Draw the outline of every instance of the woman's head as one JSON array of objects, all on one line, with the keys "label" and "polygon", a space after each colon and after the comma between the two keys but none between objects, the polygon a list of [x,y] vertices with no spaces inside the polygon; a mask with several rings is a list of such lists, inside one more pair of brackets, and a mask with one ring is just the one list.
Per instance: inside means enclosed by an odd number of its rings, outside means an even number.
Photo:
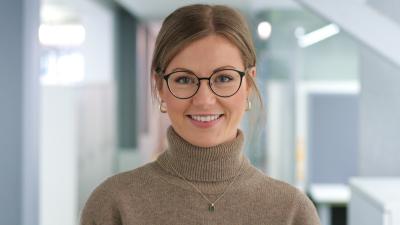
[{"label": "woman's head", "polygon": [[[249,29],[244,19],[237,11],[225,6],[192,5],[178,9],[166,18],[157,38],[152,62],[153,88],[153,93],[158,95],[161,101],[165,102],[165,107],[168,113],[175,131],[186,140],[196,145],[206,147],[216,145],[234,138],[242,118],[252,94],[261,100],[254,79],[256,72],[255,66],[256,58],[251,36]],[[193,91],[188,95],[190,83],[192,83]],[[211,87],[205,78],[211,77]]]},{"label": "woman's head", "polygon": [[178,9],[168,16],[164,21],[157,38],[152,63],[152,70],[164,70],[165,68],[176,54],[187,45],[192,42],[208,35],[215,34],[221,35],[235,44],[241,52],[246,67],[256,66],[256,57],[250,31],[243,17],[236,11],[226,6],[217,5],[213,6],[207,5],[190,5]]}]

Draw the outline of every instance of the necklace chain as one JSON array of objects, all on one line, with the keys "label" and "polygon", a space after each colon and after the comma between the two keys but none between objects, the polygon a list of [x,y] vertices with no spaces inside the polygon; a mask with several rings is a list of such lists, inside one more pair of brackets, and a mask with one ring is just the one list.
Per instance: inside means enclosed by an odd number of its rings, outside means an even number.
[{"label": "necklace chain", "polygon": [[244,162],[244,157],[242,157],[240,168],[239,168],[237,173],[233,179],[227,186],[221,195],[213,202],[206,197],[201,191],[200,189],[196,187],[193,183],[188,180],[175,169],[170,160],[166,157],[171,167],[177,175],[194,188],[209,204],[209,211],[212,212],[215,210],[215,203],[222,198],[227,191],[232,185],[235,181],[236,179],[239,175],[242,169]]}]

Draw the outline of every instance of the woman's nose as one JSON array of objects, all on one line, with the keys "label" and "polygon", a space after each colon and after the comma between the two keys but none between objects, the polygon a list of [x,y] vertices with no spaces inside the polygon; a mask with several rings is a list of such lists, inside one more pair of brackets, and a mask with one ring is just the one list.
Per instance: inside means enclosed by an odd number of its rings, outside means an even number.
[{"label": "woman's nose", "polygon": [[210,88],[210,87],[207,80],[201,80],[200,82],[200,86],[197,92],[193,97],[193,104],[199,105],[210,104],[214,104],[216,100],[216,96],[215,95]]}]

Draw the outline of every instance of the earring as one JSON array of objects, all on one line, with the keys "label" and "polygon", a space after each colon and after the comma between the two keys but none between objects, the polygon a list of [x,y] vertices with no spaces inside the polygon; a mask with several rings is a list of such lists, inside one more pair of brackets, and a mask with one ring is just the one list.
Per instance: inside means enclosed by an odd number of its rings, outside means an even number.
[{"label": "earring", "polygon": [[246,111],[250,111],[252,106],[251,101],[250,102],[249,98],[247,98],[247,106]]},{"label": "earring", "polygon": [[163,106],[164,101],[162,99],[159,105],[159,109],[161,113],[166,113],[167,111],[168,110],[164,107]]}]

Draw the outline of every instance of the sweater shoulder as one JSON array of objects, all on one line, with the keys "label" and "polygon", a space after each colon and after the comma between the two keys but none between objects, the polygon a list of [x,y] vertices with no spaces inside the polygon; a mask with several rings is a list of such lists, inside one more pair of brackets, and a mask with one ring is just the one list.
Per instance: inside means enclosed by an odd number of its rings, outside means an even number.
[{"label": "sweater shoulder", "polygon": [[93,190],[85,204],[85,205],[81,212],[80,224],[120,224],[121,217],[119,210],[122,199],[129,195],[129,191],[134,191],[141,190],[143,186],[149,184],[154,177],[153,161],[133,170],[116,174],[106,179]]},{"label": "sweater shoulder", "polygon": [[99,185],[99,187],[102,186],[110,188],[110,187],[121,188],[122,188],[133,185],[144,185],[154,179],[155,179],[154,161],[146,164],[129,171],[119,173],[111,176],[107,178],[104,182]]},{"label": "sweater shoulder", "polygon": [[302,194],[303,192],[297,188],[288,183],[271,177],[265,174],[257,168],[253,168],[253,177],[252,175],[253,182],[257,184],[256,186],[261,189],[265,189],[266,191],[270,191],[283,194],[286,196],[292,196],[294,197],[299,194]]},{"label": "sweater shoulder", "polygon": [[319,220],[315,206],[305,193],[299,189],[294,186],[283,181],[278,180],[273,178],[266,175],[261,171],[255,168],[255,171],[252,177],[253,181],[256,185],[257,190],[253,190],[254,192],[259,193],[265,197],[258,196],[257,195],[258,199],[264,199],[263,204],[273,203],[273,207],[277,208],[280,213],[284,213],[291,222],[290,224],[303,225],[320,225]]},{"label": "sweater shoulder", "polygon": [[265,174],[262,171],[258,170],[255,174],[255,179],[259,180],[259,188],[264,189],[264,193],[267,192],[269,196],[273,196],[277,199],[281,199],[284,203],[292,206],[301,205],[305,204],[311,206],[313,204],[305,192],[294,186],[284,181],[279,180],[271,177]]}]

